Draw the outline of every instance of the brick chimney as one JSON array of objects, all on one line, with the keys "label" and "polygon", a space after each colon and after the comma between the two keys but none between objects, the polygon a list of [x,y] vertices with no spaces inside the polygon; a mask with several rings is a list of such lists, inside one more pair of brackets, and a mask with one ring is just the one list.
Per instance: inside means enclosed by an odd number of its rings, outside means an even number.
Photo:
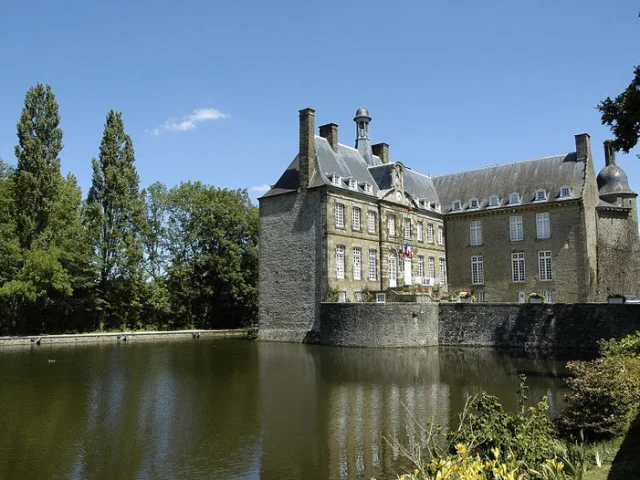
[{"label": "brick chimney", "polygon": [[585,133],[575,135],[575,140],[577,157],[577,161],[586,160],[591,157],[591,153],[590,134]]},{"label": "brick chimney", "polygon": [[605,166],[616,165],[616,161],[615,154],[616,152],[613,146],[613,140],[609,139],[604,141]]},{"label": "brick chimney", "polygon": [[308,187],[314,171],[315,163],[315,139],[314,135],[315,125],[315,109],[307,108],[299,111],[300,126],[299,129],[299,184],[300,188],[304,188]]},{"label": "brick chimney", "polygon": [[389,145],[385,143],[379,143],[372,146],[372,151],[373,155],[378,156],[383,164],[389,163]]},{"label": "brick chimney", "polygon": [[333,151],[336,152],[338,151],[338,125],[334,123],[328,123],[330,124],[323,125],[319,127],[319,135],[324,138],[327,139]]}]

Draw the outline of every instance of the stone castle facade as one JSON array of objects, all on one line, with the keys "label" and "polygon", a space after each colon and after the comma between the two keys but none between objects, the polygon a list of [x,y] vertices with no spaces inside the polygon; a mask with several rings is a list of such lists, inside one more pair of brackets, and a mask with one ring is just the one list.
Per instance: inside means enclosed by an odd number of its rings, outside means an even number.
[{"label": "stone castle facade", "polygon": [[260,200],[260,286],[259,299],[260,337],[264,339],[302,341],[319,328],[321,303],[326,301],[355,302],[365,301],[378,292],[416,291],[428,293],[431,298],[463,289],[482,302],[526,302],[532,292],[544,295],[548,302],[568,303],[605,301],[609,294],[639,293],[640,245],[638,234],[636,199],[609,143],[605,143],[606,165],[596,178],[589,134],[575,135],[575,152],[433,177],[424,175],[398,161],[391,162],[387,143],[370,144],[370,115],[363,106],[355,113],[356,145],[351,147],[338,143],[338,124],[323,125],[315,135],[315,112],[311,109],[300,110],[300,142],[297,156],[270,190]]}]

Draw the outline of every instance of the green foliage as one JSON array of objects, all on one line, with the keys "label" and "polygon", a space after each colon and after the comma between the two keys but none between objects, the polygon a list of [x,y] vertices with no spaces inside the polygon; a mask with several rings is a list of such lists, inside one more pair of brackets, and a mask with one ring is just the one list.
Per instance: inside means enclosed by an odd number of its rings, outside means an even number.
[{"label": "green foliage", "polygon": [[339,298],[339,293],[340,291],[338,287],[329,286],[328,288],[327,295],[327,302],[335,303],[338,302]]},{"label": "green foliage", "polygon": [[626,89],[613,99],[608,97],[597,105],[597,109],[600,111],[602,124],[610,127],[615,137],[613,147],[617,150],[621,150],[628,153],[637,144],[640,134],[640,66],[636,66],[634,70],[634,76],[631,82]]},{"label": "green foliage", "polygon": [[587,439],[598,440],[618,436],[626,432],[640,405],[640,358],[615,355],[615,356],[599,358],[592,361],[579,361],[569,362],[567,366],[573,377],[567,381],[571,392],[567,397],[567,407],[558,421],[561,431],[566,434],[576,436],[582,431]]},{"label": "green foliage", "polygon": [[599,343],[599,350],[601,355],[607,357],[617,355],[636,356],[640,356],[640,331],[631,334],[619,339],[601,340]]}]

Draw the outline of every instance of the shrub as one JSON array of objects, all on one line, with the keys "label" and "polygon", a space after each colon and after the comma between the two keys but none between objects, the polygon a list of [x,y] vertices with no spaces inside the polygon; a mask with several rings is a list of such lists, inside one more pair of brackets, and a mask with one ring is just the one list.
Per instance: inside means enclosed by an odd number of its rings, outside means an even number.
[{"label": "shrub", "polygon": [[616,355],[635,356],[640,356],[640,331],[628,335],[619,340],[615,339],[605,340],[604,339],[599,342],[599,349],[602,356],[608,357]]}]

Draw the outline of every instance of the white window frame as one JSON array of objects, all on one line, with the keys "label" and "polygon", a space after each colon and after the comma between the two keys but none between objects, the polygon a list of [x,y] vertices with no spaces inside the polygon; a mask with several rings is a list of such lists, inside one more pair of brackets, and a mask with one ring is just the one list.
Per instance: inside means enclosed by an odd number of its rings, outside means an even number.
[{"label": "white window frame", "polygon": [[559,197],[562,198],[570,198],[572,195],[572,190],[570,186],[563,186],[560,188],[560,192]]},{"label": "white window frame", "polygon": [[339,244],[336,248],[336,277],[339,281],[345,279],[345,247]]},{"label": "white window frame", "polygon": [[500,202],[499,196],[495,195],[491,195],[489,198],[488,205],[490,207],[498,207]]},{"label": "white window frame", "polygon": [[444,245],[444,228],[441,226],[439,226],[438,229],[438,244],[440,245]]},{"label": "white window frame", "polygon": [[373,190],[372,185],[368,183],[364,183],[364,192],[367,194],[372,194],[373,192]]},{"label": "white window frame", "polygon": [[422,242],[424,241],[423,232],[423,223],[422,221],[418,221],[416,225],[417,241]]},{"label": "white window frame", "polygon": [[338,228],[344,228],[345,206],[345,205],[340,203],[336,203],[335,208],[335,226]]},{"label": "white window frame", "polygon": [[373,249],[369,249],[369,258],[368,262],[369,268],[369,272],[368,277],[370,281],[376,281],[377,277],[377,250]]},{"label": "white window frame", "polygon": [[353,273],[353,280],[362,280],[362,266],[361,268],[362,251],[360,247],[353,247],[353,255],[352,259]]},{"label": "white window frame", "polygon": [[436,202],[434,205],[434,210],[437,212],[441,212],[442,206],[441,208],[441,204]]},{"label": "white window frame", "polygon": [[479,199],[475,198],[471,198],[469,202],[469,209],[479,209],[480,205]]},{"label": "white window frame", "polygon": [[395,236],[396,234],[396,219],[395,215],[389,215],[387,219],[388,232],[389,236]]},{"label": "white window frame", "polygon": [[352,229],[355,230],[360,231],[361,229],[361,208],[355,206],[353,207],[352,208]]},{"label": "white window frame", "polygon": [[470,246],[477,246],[482,245],[482,226],[481,221],[470,221]]},{"label": "white window frame", "polygon": [[428,270],[427,268],[428,277],[432,280],[432,284],[435,279],[435,257],[429,255],[428,260]]},{"label": "white window frame", "polygon": [[446,261],[444,257],[439,257],[439,274],[440,284],[443,285],[446,283]]},{"label": "white window frame", "polygon": [[424,278],[424,256],[420,255],[418,255],[417,275],[422,278],[423,276]]},{"label": "white window frame", "polygon": [[535,194],[534,201],[538,202],[547,200],[547,194],[546,190],[542,189],[537,189],[535,192]]},{"label": "white window frame", "polygon": [[542,213],[536,213],[536,238],[541,239],[551,238],[550,223],[550,215],[547,211]]},{"label": "white window frame", "polygon": [[521,283],[526,281],[525,273],[525,263],[524,252],[516,252],[511,255],[512,278],[512,282],[517,283]]},{"label": "white window frame", "polygon": [[332,174],[331,177],[331,181],[333,185],[337,186],[342,187],[342,180],[340,176],[335,174]]},{"label": "white window frame", "polygon": [[511,192],[513,193],[509,194],[509,204],[512,205],[516,204],[520,204],[521,202],[520,194],[517,192]]},{"label": "white window frame", "polygon": [[483,255],[477,256],[471,256],[471,284],[476,285],[484,284],[484,272]]},{"label": "white window frame", "polygon": [[350,180],[349,178],[348,185],[349,189],[358,191],[356,190],[358,189],[357,182],[355,179],[351,178]]},{"label": "white window frame", "polygon": [[546,250],[544,251],[538,251],[538,256],[539,278],[540,281],[553,281],[553,262],[552,251]]},{"label": "white window frame", "polygon": [[411,239],[411,219],[406,217],[403,220],[403,228],[404,238],[407,239]]},{"label": "white window frame", "polygon": [[462,203],[460,200],[456,200],[452,202],[452,211],[461,211],[462,209]]},{"label": "white window frame", "polygon": [[510,241],[514,242],[515,241],[521,241],[524,239],[523,222],[523,216],[510,216],[509,219],[510,237]]},{"label": "white window frame", "polygon": [[377,221],[376,217],[377,215],[375,211],[369,210],[367,212],[368,232],[371,233],[376,233],[376,225]]},{"label": "white window frame", "polygon": [[475,298],[476,296],[476,302],[481,303],[485,303],[485,294],[484,290],[476,290],[474,293]]},{"label": "white window frame", "polygon": [[545,303],[549,303],[550,304],[555,303],[554,300],[553,290],[544,290],[541,292],[544,297],[545,297]]},{"label": "white window frame", "polygon": [[427,226],[427,243],[433,244],[434,242],[434,226],[432,223],[428,223]]}]

